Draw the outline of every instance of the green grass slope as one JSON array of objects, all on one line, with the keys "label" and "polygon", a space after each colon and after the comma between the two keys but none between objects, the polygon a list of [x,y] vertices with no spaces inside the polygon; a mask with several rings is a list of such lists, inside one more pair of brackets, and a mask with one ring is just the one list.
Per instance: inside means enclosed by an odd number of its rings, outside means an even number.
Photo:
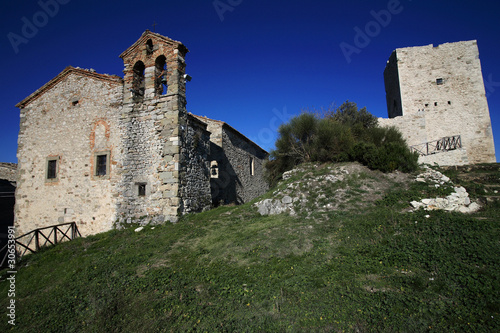
[{"label": "green grass slope", "polygon": [[[148,226],[139,233],[131,229],[109,232],[68,242],[25,257],[19,264],[15,287],[16,326],[10,325],[5,314],[9,302],[7,272],[1,271],[0,286],[0,332],[199,332],[494,332],[500,329],[499,301],[500,297],[499,239],[500,204],[490,200],[481,211],[470,215],[437,211],[406,212],[409,200],[425,196],[434,191],[431,187],[413,182],[405,185],[393,183],[382,198],[369,205],[314,214],[260,216],[251,204],[233,207],[221,207],[208,212],[184,217],[179,223],[153,227]],[[366,196],[362,182],[375,180],[366,175],[348,178],[345,186],[352,195],[349,202],[356,202],[356,194]],[[499,184],[497,169],[487,185]]]}]

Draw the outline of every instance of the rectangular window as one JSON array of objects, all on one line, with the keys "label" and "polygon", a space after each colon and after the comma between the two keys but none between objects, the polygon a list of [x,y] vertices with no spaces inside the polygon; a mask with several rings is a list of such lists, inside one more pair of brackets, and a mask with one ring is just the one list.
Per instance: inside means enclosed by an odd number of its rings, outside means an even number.
[{"label": "rectangular window", "polygon": [[107,173],[107,155],[97,155],[96,160],[96,175],[99,176],[105,176]]},{"label": "rectangular window", "polygon": [[94,175],[100,177],[104,177],[109,176],[110,170],[109,171],[110,165],[110,153],[108,152],[97,152],[99,153],[95,153],[94,168]]},{"label": "rectangular window", "polygon": [[253,157],[250,157],[250,175],[252,175],[253,176],[255,172],[255,161]]},{"label": "rectangular window", "polygon": [[146,197],[146,183],[138,183],[138,196],[144,197],[145,195]]},{"label": "rectangular window", "polygon": [[444,82],[443,78],[437,78],[436,81],[437,86],[438,85],[442,85]]},{"label": "rectangular window", "polygon": [[53,157],[47,159],[46,178],[47,181],[57,181],[58,179],[58,157],[55,158]]}]

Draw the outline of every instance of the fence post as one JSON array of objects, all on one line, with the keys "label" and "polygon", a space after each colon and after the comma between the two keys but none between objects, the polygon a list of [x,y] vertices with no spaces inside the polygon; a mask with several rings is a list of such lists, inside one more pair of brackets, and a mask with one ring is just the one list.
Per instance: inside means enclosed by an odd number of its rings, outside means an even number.
[{"label": "fence post", "polygon": [[58,227],[56,226],[54,226],[54,245],[57,244],[57,235]]},{"label": "fence post", "polygon": [[35,231],[35,247],[36,251],[38,251],[40,247],[39,244],[39,237],[38,232],[39,232],[37,228]]}]

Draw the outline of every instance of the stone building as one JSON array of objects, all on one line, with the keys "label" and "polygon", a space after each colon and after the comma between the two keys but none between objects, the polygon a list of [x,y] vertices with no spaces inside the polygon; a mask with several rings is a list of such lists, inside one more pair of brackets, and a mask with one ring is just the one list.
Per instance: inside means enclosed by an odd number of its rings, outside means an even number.
[{"label": "stone building", "polygon": [[93,70],[68,67],[53,79],[18,104],[21,116],[18,144],[18,184],[16,192],[15,224],[17,234],[23,234],[35,228],[66,222],[77,222],[82,235],[96,234],[131,222],[148,221],[158,223],[177,220],[180,215],[207,209],[214,203],[243,203],[265,192],[268,188],[263,177],[263,162],[267,157],[267,153],[232,127],[222,122],[189,114],[186,109],[186,83],[189,79],[185,72],[187,48],[179,42],[146,30],[138,40],[120,55],[124,62],[124,77],[97,73]]},{"label": "stone building", "polygon": [[[430,45],[418,47],[398,48],[391,54],[384,72],[384,78],[389,119],[379,119],[379,123],[384,126],[395,126],[401,130],[409,145],[422,152],[420,162],[444,165],[453,165],[470,164],[496,161],[491,122],[485,92],[477,42],[474,40],[454,43],[447,43],[437,46]],[[455,145],[449,149],[442,143],[458,141],[462,145]]]},{"label": "stone building", "polygon": [[254,176],[263,174],[264,167],[263,162],[267,157],[268,153],[225,122],[220,121],[198,116],[193,116],[207,124],[207,128],[210,133],[210,159],[212,199],[214,205],[221,203],[227,204],[232,202],[239,203],[244,203],[264,193],[267,189],[267,184],[263,182],[255,181]]}]

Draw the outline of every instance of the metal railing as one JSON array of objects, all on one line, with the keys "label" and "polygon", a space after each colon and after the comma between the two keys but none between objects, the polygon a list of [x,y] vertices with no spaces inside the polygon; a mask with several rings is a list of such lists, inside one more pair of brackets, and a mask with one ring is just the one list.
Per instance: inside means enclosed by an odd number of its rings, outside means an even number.
[{"label": "metal railing", "polygon": [[[16,260],[28,252],[34,253],[44,246],[49,245],[56,245],[56,244],[66,240],[71,240],[77,237],[82,237],[75,222],[69,222],[71,223],[66,223],[35,229],[25,234],[15,238],[16,252]],[[2,268],[8,256],[8,252],[7,250],[0,264]],[[0,251],[0,253],[7,249],[8,243]],[[27,242],[23,241],[27,238]]]},{"label": "metal railing", "polygon": [[417,152],[420,156],[425,156],[457,149],[462,148],[461,135],[454,135],[456,136],[444,137],[440,139],[417,145],[410,146],[410,150],[413,152]]}]

